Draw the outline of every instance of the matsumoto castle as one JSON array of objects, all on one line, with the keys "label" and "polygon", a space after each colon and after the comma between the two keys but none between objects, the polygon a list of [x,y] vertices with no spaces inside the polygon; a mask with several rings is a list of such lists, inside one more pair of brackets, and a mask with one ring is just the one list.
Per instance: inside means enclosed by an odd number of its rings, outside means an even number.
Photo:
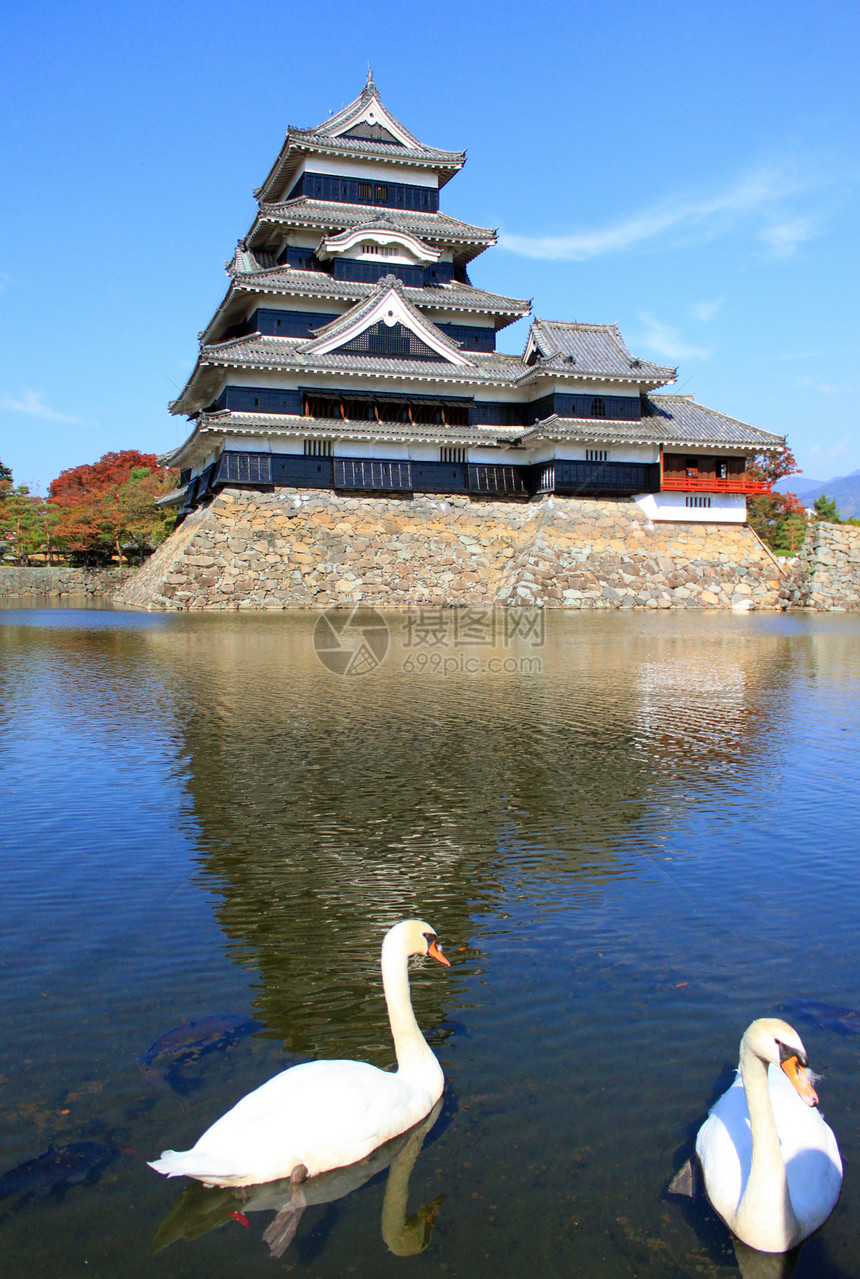
[{"label": "matsumoto castle", "polygon": [[768,489],[745,476],[746,459],[757,450],[782,450],[785,440],[698,404],[690,397],[656,392],[676,379],[676,370],[633,356],[615,326],[534,319],[521,357],[496,351],[496,333],[530,312],[530,301],[490,293],[470,283],[470,262],[496,241],[495,231],[460,221],[439,208],[440,191],[465,163],[465,152],[438,150],[419,141],[386,109],[370,74],[357,100],[314,129],[289,128],[278,156],[257,192],[257,215],[228,266],[228,292],[203,331],[196,367],[170,411],[190,417],[188,440],[161,461],[181,468],[181,487],[172,498],[185,515],[224,486],[269,490],[283,486],[381,494],[431,493],[518,498],[547,494],[632,499],[654,520],[745,522],[746,495]]}]

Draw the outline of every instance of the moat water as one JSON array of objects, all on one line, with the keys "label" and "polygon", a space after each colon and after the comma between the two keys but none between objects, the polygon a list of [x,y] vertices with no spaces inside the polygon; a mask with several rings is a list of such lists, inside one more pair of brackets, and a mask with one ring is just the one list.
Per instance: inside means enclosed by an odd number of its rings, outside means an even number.
[{"label": "moat water", "polygon": [[[842,1198],[828,1224],[802,1249],[794,1275],[818,1279],[860,1275],[860,1038],[839,1011],[859,1009],[860,617],[714,614],[485,616],[411,614],[364,620],[362,633],[316,630],[318,614],[192,616],[9,608],[0,611],[0,960],[4,979],[0,1045],[0,1174],[29,1163],[0,1205],[0,1258],[7,1278],[266,1276],[541,1276],[728,1276],[740,1273],[729,1235],[704,1201],[675,1200],[665,1191],[710,1103],[730,1080],[741,1033],[752,1018],[781,1012],[802,1034],[847,1168]],[[236,1198],[161,1178],[145,1165],[165,1147],[184,1148],[244,1093],[295,1061],[353,1056],[387,1068],[394,1060],[379,978],[378,947],[389,924],[418,913],[437,928],[453,967],[418,962],[411,975],[415,1011],[446,1072],[442,1111],[423,1138],[310,1200],[291,1243],[277,1260],[263,1236],[289,1191]],[[220,1018],[190,1053],[147,1051],[165,1032],[200,1018]],[[57,1174],[30,1162],[54,1148]]]}]

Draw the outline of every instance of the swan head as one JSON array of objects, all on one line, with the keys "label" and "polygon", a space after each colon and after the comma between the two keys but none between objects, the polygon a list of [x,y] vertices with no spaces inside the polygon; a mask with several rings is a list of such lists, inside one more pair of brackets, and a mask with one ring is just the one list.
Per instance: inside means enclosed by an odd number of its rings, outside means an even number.
[{"label": "swan head", "polygon": [[813,1085],[814,1077],[808,1067],[808,1057],[801,1039],[796,1030],[783,1020],[775,1018],[762,1018],[752,1022],[744,1034],[741,1045],[742,1057],[745,1048],[767,1063],[779,1066],[790,1080],[801,1098],[808,1106],[815,1106],[818,1102],[818,1097]]},{"label": "swan head", "polygon": [[435,929],[421,919],[410,919],[402,921],[390,929],[383,942],[383,956],[387,952],[398,952],[408,958],[414,955],[432,957],[444,966],[450,967],[450,963],[443,953]]}]

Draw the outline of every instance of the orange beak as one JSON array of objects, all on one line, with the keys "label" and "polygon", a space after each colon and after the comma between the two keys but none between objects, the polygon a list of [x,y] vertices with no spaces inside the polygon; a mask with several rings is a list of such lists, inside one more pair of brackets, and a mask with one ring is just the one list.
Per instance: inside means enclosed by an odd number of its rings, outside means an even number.
[{"label": "orange beak", "polygon": [[791,1056],[781,1063],[781,1067],[792,1083],[802,1100],[809,1106],[815,1106],[818,1102],[818,1096],[807,1075],[796,1056]]},{"label": "orange beak", "polygon": [[450,967],[450,963],[443,954],[437,940],[435,939],[428,945],[428,955],[432,957],[446,967]]}]

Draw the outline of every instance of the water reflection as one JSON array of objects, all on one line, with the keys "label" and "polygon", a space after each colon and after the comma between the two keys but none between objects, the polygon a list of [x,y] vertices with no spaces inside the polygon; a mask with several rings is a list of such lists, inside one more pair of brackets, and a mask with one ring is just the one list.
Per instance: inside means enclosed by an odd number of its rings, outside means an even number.
[{"label": "water reflection", "polygon": [[[637,872],[629,849],[664,853],[681,788],[693,787],[696,795],[742,783],[753,767],[773,766],[775,720],[789,655],[781,640],[745,645],[714,643],[693,654],[667,637],[663,654],[649,638],[598,647],[579,629],[561,626],[543,651],[540,681],[497,675],[439,678],[405,674],[396,642],[384,666],[362,681],[339,678],[322,668],[314,654],[307,619],[286,618],[277,626],[230,626],[169,637],[189,664],[205,667],[205,692],[182,728],[190,764],[189,786],[205,852],[201,871],[220,899],[216,913],[236,959],[259,974],[257,1008],[274,1036],[292,1052],[331,1056],[384,1044],[372,939],[402,916],[422,914],[453,944],[468,937],[474,916],[499,909],[511,890],[577,883],[585,896]],[[417,981],[418,1019],[431,1027],[442,1020],[442,992]]]},{"label": "water reflection", "polygon": [[[729,1234],[704,1204],[691,1215],[661,1201],[679,1139],[711,1090],[715,1063],[736,1064],[737,1027],[804,999],[811,1056],[828,1064],[823,1100],[849,1170],[860,1158],[854,1114],[860,1059],[855,1031],[860,763],[854,745],[860,700],[860,627],[856,618],[551,616],[539,673],[407,673],[396,634],[383,666],[362,680],[337,679],[318,664],[310,641],[315,617],[159,617],[90,614],[0,617],[0,783],[14,817],[0,828],[0,949],[6,1002],[0,1056],[0,1170],[18,1167],[48,1148],[89,1139],[134,1152],[111,1164],[94,1186],[28,1204],[0,1222],[9,1274],[80,1273],[98,1239],[105,1273],[149,1276],[148,1247],[173,1191],[142,1160],[167,1144],[187,1145],[238,1098],[297,1059],[342,1057],[394,1064],[378,968],[378,939],[395,920],[420,914],[437,927],[455,967],[445,983],[416,968],[412,984],[416,1015],[459,1098],[455,1123],[436,1126],[412,1177],[449,1194],[429,1259],[454,1273],[672,1277],[738,1275]],[[375,1187],[308,1214],[284,1260],[323,1278],[401,1265],[380,1243]],[[200,1056],[188,1105],[141,1077],[136,1058],[162,1031],[226,1009],[258,1018],[263,1031]],[[860,1189],[849,1176],[834,1217],[797,1257],[795,1279],[829,1279],[853,1273],[860,1250]],[[159,1274],[272,1273],[267,1251],[235,1225],[159,1257]],[[433,1213],[412,1226],[419,1242]]]},{"label": "water reflection", "polygon": [[409,1132],[400,1135],[357,1163],[295,1184],[290,1178],[257,1186],[226,1188],[207,1188],[196,1182],[182,1191],[160,1226],[152,1245],[155,1254],[179,1240],[193,1241],[237,1218],[241,1221],[258,1212],[276,1213],[261,1235],[273,1258],[281,1258],[294,1239],[303,1215],[307,1208],[335,1203],[361,1188],[388,1168],[381,1218],[382,1239],[394,1256],[414,1256],[429,1245],[437,1215],[446,1196],[439,1194],[412,1214],[408,1214],[409,1181],[427,1135],[438,1119],[444,1105],[441,1098],[429,1115]]}]

